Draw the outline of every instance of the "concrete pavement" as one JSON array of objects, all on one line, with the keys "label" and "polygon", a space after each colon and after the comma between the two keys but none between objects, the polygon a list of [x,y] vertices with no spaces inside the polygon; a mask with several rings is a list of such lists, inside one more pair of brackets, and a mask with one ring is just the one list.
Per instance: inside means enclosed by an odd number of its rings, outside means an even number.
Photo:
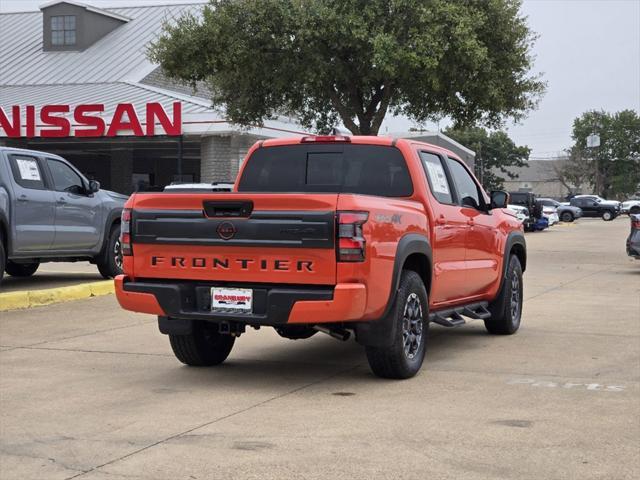
[{"label": "concrete pavement", "polygon": [[624,251],[629,219],[612,222],[584,219],[572,227],[560,227],[527,236],[530,260],[525,277],[525,308],[521,332],[508,338],[487,335],[480,321],[452,330],[432,326],[425,365],[418,377],[405,381],[380,381],[369,372],[362,347],[318,335],[309,340],[292,341],[279,338],[271,329],[249,331],[239,339],[229,359],[222,367],[199,369],[182,366],[174,359],[166,337],[158,333],[154,318],[121,311],[111,296],[22,311],[0,313],[0,479],[8,479],[298,479],[344,478],[355,479],[634,479],[640,477],[640,262],[627,258]]},{"label": "concrete pavement", "polygon": [[87,262],[76,262],[72,263],[57,262],[41,264],[35,274],[31,277],[23,278],[13,277],[5,274],[0,291],[4,292],[28,290],[36,290],[54,288],[104,280],[98,271],[97,267]]}]

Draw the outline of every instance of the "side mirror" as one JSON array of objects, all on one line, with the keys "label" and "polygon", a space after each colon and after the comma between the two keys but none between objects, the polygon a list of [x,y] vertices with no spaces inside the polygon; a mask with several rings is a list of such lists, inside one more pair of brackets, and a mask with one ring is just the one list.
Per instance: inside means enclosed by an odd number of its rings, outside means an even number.
[{"label": "side mirror", "polygon": [[507,192],[498,190],[496,191],[491,191],[490,196],[491,200],[490,209],[502,208],[506,208],[509,202],[509,195]]},{"label": "side mirror", "polygon": [[99,182],[94,180],[90,180],[89,183],[89,190],[91,193],[95,193],[99,191],[100,189],[100,184]]}]

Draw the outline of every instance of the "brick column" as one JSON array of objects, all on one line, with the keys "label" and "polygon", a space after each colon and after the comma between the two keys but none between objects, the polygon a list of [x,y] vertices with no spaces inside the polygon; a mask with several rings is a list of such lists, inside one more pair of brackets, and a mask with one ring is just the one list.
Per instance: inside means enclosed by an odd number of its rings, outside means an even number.
[{"label": "brick column", "polygon": [[239,167],[251,145],[255,142],[257,137],[249,135],[234,134],[232,135],[203,137],[201,143],[201,181],[206,183],[215,182],[234,182],[238,173]]},{"label": "brick column", "polygon": [[237,171],[233,172],[233,166],[231,160],[231,136],[210,136],[208,137],[203,137],[201,143],[201,182],[207,183],[216,182],[228,182],[233,180]]}]

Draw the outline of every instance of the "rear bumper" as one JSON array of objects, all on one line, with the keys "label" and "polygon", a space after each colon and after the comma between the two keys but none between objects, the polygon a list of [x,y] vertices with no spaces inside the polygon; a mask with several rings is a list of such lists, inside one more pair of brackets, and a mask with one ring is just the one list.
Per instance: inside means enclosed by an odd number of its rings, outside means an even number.
[{"label": "rear bumper", "polygon": [[[339,284],[335,286],[291,286],[283,285],[212,283],[193,281],[130,280],[124,274],[115,278],[116,296],[121,306],[128,310],[161,316],[217,322],[231,321],[254,325],[311,324],[352,321],[360,320],[364,315],[366,304],[366,287],[362,284]],[[211,312],[211,286],[221,286],[251,288],[254,293],[253,312],[248,314],[219,312]]]}]

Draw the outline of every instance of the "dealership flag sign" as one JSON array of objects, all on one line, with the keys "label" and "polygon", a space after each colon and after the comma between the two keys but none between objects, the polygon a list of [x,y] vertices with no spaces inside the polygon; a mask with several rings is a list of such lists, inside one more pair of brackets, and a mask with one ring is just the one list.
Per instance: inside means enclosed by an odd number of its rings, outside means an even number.
[{"label": "dealership flag sign", "polygon": [[12,138],[28,138],[39,137],[50,138],[73,137],[111,137],[127,135],[140,137],[162,135],[178,136],[182,134],[182,106],[180,102],[173,102],[171,116],[165,109],[162,104],[154,102],[145,104],[144,111],[139,111],[132,103],[119,103],[110,119],[104,117],[105,104],[83,104],[74,106],[59,104],[36,107],[31,105],[23,106],[16,105],[6,110],[0,107],[0,136]]}]

